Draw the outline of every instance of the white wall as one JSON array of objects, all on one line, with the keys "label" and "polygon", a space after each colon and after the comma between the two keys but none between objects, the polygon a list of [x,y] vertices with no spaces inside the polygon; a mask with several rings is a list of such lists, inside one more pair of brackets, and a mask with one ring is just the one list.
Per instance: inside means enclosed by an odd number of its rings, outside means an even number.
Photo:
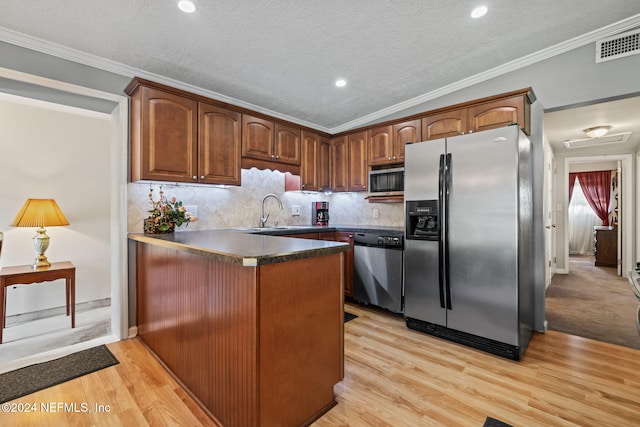
[{"label": "white wall", "polygon": [[[110,169],[112,132],[111,119],[109,115],[4,94],[0,94],[0,227],[6,234],[0,266],[30,264],[36,256],[31,238],[35,233],[35,228],[14,228],[9,225],[27,198],[54,198],[69,220],[71,226],[47,228],[51,243],[46,255],[52,262],[70,260],[76,265],[76,302],[107,298],[111,295],[110,243],[111,187]],[[22,286],[8,290],[7,314],[12,315],[65,305],[64,281]]]}]

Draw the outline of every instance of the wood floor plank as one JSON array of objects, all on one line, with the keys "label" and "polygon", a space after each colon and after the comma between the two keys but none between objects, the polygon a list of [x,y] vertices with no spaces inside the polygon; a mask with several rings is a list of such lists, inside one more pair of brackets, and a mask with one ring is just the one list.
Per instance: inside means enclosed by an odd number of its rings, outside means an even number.
[{"label": "wood floor plank", "polygon": [[[345,325],[345,378],[334,389],[338,404],[314,423],[313,427],[428,426],[482,426],[487,415],[515,426],[640,426],[640,351],[552,331],[534,336],[522,361],[515,362],[407,329],[401,316],[347,303],[347,311],[360,316]],[[19,399],[14,402],[86,402],[111,405],[111,413],[1,413],[1,426],[144,426],[169,425],[210,426],[215,425],[200,408],[137,340],[127,340],[108,345],[120,364]]]}]

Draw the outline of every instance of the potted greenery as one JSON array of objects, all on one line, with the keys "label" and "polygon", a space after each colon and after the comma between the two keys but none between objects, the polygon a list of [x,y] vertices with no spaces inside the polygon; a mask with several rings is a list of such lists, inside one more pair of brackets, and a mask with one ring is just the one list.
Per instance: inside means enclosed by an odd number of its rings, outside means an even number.
[{"label": "potted greenery", "polygon": [[148,211],[150,216],[144,220],[144,234],[165,234],[175,232],[175,227],[195,221],[197,218],[187,211],[183,204],[174,197],[167,199],[162,189],[162,185],[159,188],[159,200],[155,201],[153,195],[153,188],[150,186],[149,198],[151,207]]}]

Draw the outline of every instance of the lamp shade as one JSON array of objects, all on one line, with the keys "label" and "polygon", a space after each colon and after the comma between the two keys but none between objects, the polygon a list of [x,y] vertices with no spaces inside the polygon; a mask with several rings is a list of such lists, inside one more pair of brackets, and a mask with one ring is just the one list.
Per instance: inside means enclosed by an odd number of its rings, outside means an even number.
[{"label": "lamp shade", "polygon": [[61,226],[71,225],[54,199],[28,199],[23,206],[13,221],[11,225],[15,227],[38,227]]}]

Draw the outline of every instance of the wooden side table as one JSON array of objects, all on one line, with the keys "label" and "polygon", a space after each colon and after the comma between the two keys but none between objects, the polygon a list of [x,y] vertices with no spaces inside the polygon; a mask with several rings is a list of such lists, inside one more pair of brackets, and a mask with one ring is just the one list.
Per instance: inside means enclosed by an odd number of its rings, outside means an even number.
[{"label": "wooden side table", "polygon": [[66,316],[71,315],[71,326],[75,329],[75,267],[70,261],[53,263],[48,267],[35,269],[30,265],[3,267],[0,271],[0,306],[2,321],[2,326],[0,329],[0,345],[2,342],[2,332],[6,325],[6,307],[7,287],[17,285],[45,282],[61,279],[65,279],[66,283]]}]

